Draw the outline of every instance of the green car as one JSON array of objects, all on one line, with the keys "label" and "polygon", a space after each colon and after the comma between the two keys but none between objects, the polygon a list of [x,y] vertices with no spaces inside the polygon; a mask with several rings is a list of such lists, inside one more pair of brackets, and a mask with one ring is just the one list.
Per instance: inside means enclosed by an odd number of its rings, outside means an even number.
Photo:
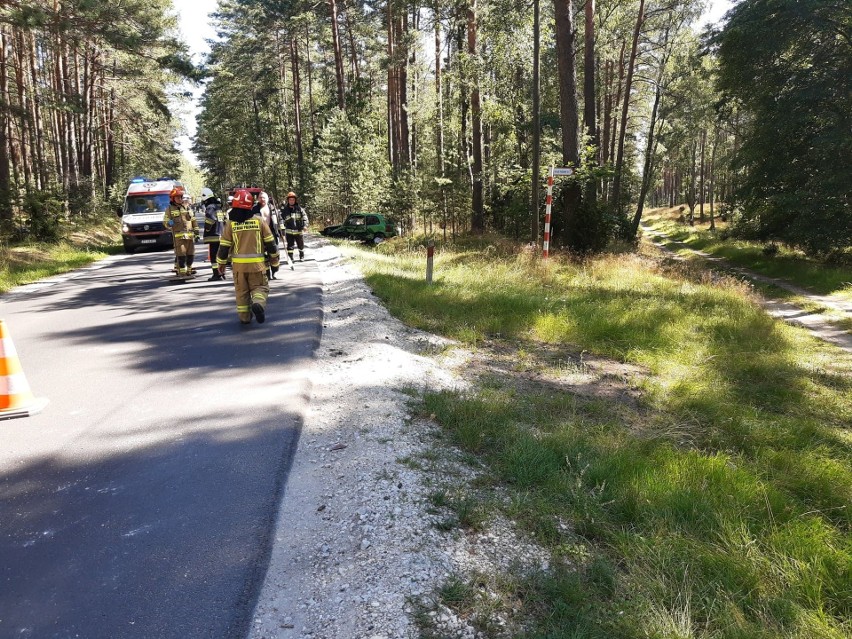
[{"label": "green car", "polygon": [[382,214],[374,213],[356,213],[348,216],[343,224],[324,227],[320,234],[330,237],[353,239],[374,243],[379,243],[398,234],[395,225]]}]

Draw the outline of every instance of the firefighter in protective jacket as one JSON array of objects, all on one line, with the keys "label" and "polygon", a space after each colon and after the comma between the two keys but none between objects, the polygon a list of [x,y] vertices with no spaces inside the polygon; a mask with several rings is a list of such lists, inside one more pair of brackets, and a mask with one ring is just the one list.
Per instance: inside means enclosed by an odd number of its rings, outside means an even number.
[{"label": "firefighter in protective jacket", "polygon": [[267,259],[273,273],[277,272],[279,265],[279,257],[278,248],[271,230],[264,220],[252,216],[253,198],[248,190],[240,189],[235,192],[229,219],[225,224],[221,238],[217,261],[220,275],[224,275],[225,266],[230,252],[238,316],[242,324],[249,324],[253,314],[259,324],[265,322],[265,310],[269,289],[266,268]]},{"label": "firefighter in protective jacket", "polygon": [[222,209],[221,200],[214,195],[211,189],[207,188],[203,188],[201,192],[202,200],[205,211],[204,234],[203,239],[204,243],[208,245],[209,258],[212,269],[212,275],[207,281],[215,281],[224,279],[219,271],[216,259],[220,244],[220,238],[224,228],[225,222],[225,214]]},{"label": "firefighter in protective jacket", "polygon": [[292,262],[295,245],[299,247],[299,260],[304,261],[304,231],[307,229],[309,222],[306,212],[298,203],[297,195],[292,191],[287,194],[287,204],[281,209],[280,213],[284,227],[286,243],[286,250]]},{"label": "firefighter in protective jacket", "polygon": [[184,188],[179,186],[172,189],[170,193],[170,203],[164,214],[163,221],[164,226],[172,232],[174,240],[174,249],[177,262],[177,273],[179,277],[189,277],[192,272],[192,266],[194,258],[194,246],[195,238],[198,233],[198,226],[194,215],[188,205],[184,203]]}]

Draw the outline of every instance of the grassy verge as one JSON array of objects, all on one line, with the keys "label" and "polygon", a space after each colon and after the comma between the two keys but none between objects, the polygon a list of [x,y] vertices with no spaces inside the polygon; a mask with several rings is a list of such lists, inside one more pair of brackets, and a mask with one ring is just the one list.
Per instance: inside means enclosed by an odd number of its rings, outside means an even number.
[{"label": "grassy verge", "polygon": [[[503,580],[504,593],[530,637],[700,637],[704,638],[849,637],[852,632],[852,366],[849,356],[765,315],[739,281],[706,284],[688,272],[663,271],[657,262],[634,256],[608,256],[579,265],[553,260],[546,264],[502,250],[499,244],[437,251],[434,285],[424,284],[425,252],[392,241],[375,252],[345,248],[359,261],[374,292],[406,323],[483,347],[497,339],[523,354],[561,343],[643,367],[649,373],[636,381],[642,398],[636,406],[603,397],[585,398],[559,391],[558,375],[537,386],[510,374],[488,374],[471,393],[431,393],[424,398],[424,414],[435,416],[459,447],[485,461],[495,481],[511,495],[504,512],[553,553],[551,568]],[[436,493],[432,505],[447,504],[459,520],[483,521],[464,496]],[[453,583],[462,614],[470,601],[464,584]]]},{"label": "grassy verge", "polygon": [[16,286],[34,282],[50,276],[70,271],[121,251],[119,228],[114,218],[105,217],[104,219],[75,224],[67,229],[62,239],[56,243],[34,242],[8,245],[0,241],[0,293],[8,291]]},{"label": "grassy verge", "polygon": [[[653,209],[645,216],[645,220],[651,228],[664,233],[672,239],[694,249],[700,250],[725,259],[733,264],[750,269],[765,276],[779,278],[822,295],[830,295],[847,300],[852,300],[852,268],[822,264],[786,247],[779,246],[776,253],[767,255],[762,244],[720,238],[720,232],[709,231],[709,224],[696,222],[694,227],[677,221],[678,208],[670,209]],[[720,231],[726,224],[716,221]]]}]

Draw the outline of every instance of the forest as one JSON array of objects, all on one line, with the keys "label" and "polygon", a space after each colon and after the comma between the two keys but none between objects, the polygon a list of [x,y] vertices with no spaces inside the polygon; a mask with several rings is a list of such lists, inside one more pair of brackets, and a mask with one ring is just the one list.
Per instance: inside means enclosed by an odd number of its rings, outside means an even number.
[{"label": "forest", "polygon": [[726,220],[730,236],[792,246],[818,258],[847,260],[852,239],[852,6],[839,0],[755,0],[738,2],[717,28],[695,32],[704,5],[698,0],[473,0],[381,1],[221,0],[213,17],[218,37],[204,66],[192,65],[170,0],[110,2],[9,0],[0,9],[0,226],[4,237],[49,239],[63,220],[116,205],[132,175],[179,174],[186,168],[174,141],[181,128],[173,110],[193,84],[205,87],[193,148],[210,187],[219,192],[237,184],[260,184],[277,196],[295,189],[317,221],[337,221],[349,212],[373,210],[392,214],[405,229],[452,239],[460,234],[495,232],[524,243],[542,241],[546,178],[550,166],[573,168],[573,176],[555,180],[552,246],[583,254],[637,239],[644,210],[650,207],[684,205],[684,220]]}]

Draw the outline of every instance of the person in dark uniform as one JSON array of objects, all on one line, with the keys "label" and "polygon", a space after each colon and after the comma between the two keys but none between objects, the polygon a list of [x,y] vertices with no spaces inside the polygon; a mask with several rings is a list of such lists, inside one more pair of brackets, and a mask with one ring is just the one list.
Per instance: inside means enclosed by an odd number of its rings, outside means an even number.
[{"label": "person in dark uniform", "polygon": [[283,221],[286,243],[286,250],[291,262],[293,259],[294,249],[297,245],[299,249],[299,260],[304,261],[304,233],[307,228],[309,223],[305,210],[298,204],[297,195],[292,191],[287,194],[287,203],[281,210],[281,217]]},{"label": "person in dark uniform", "polygon": [[216,260],[220,244],[220,238],[223,231],[226,218],[222,207],[221,200],[214,195],[211,189],[203,188],[201,192],[205,215],[203,242],[208,245],[208,254],[213,273],[207,281],[216,281],[224,279],[223,275],[219,272],[218,265]]}]

